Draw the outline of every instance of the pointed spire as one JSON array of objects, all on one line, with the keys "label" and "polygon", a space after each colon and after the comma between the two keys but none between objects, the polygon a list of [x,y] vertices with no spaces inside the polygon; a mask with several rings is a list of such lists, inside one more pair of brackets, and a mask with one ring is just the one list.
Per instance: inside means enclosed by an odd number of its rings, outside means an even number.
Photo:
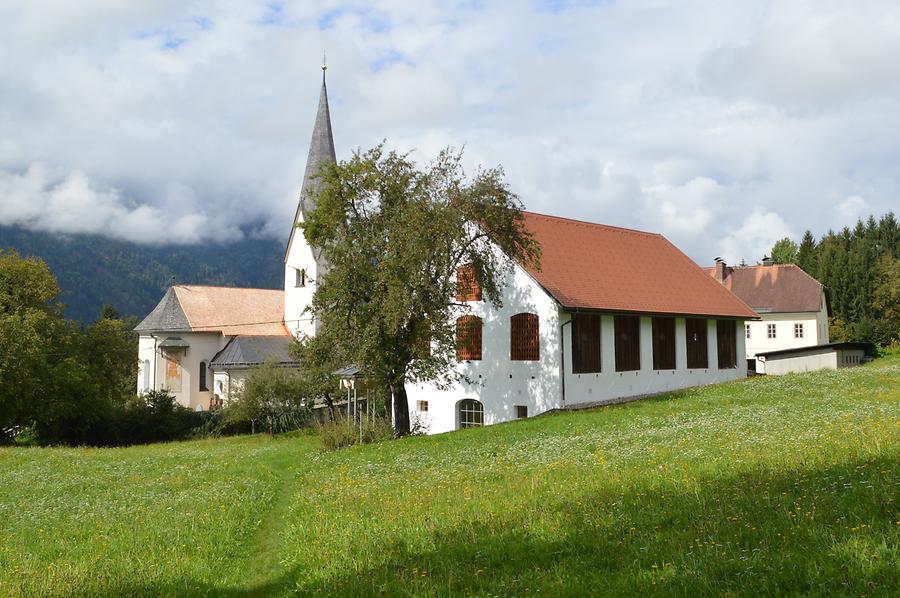
[{"label": "pointed spire", "polygon": [[325,74],[327,67],[323,54],[322,74],[322,84],[317,112],[312,134],[303,182],[301,187],[300,210],[306,212],[315,208],[314,202],[310,197],[312,179],[317,173],[322,163],[328,161],[335,163],[336,159],[328,101]]}]

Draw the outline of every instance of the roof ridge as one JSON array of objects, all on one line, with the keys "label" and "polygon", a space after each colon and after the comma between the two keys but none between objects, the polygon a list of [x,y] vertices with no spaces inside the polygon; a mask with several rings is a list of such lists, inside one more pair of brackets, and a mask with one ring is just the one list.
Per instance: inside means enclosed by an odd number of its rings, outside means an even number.
[{"label": "roof ridge", "polygon": [[241,287],[225,285],[199,284],[177,284],[172,287],[190,288],[217,288],[222,289],[245,290],[271,291],[284,293],[284,290],[276,288],[248,287]]},{"label": "roof ridge", "polygon": [[522,209],[522,213],[540,217],[568,222],[574,224],[592,227],[597,227],[619,231],[655,237],[664,237],[659,233],[636,229],[588,221],[548,214],[541,213]]}]

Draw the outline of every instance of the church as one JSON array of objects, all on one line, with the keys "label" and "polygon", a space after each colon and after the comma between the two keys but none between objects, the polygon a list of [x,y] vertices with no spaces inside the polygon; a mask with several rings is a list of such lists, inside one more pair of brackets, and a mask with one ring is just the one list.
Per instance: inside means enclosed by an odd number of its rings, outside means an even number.
[{"label": "church", "polygon": [[[757,313],[659,234],[525,212],[526,224],[543,251],[540,268],[517,264],[505,284],[502,308],[483,301],[477,284],[460,284],[458,300],[468,307],[457,319],[457,383],[448,389],[424,383],[407,386],[411,421],[430,434],[501,422],[566,408],[593,406],[675,389],[745,378],[745,322],[758,319]],[[297,209],[284,253],[284,290],[231,288],[194,285],[172,285],[155,309],[140,323],[138,391],[168,388],[182,405],[200,411],[225,404],[251,369],[269,360],[283,367],[296,367],[287,351],[294,338],[316,334],[316,323],[306,310],[326,265],[316,249],[308,245],[298,225],[315,206],[310,182],[320,163],[336,159],[323,66],[321,92]],[[462,267],[459,280],[469,279]]]}]

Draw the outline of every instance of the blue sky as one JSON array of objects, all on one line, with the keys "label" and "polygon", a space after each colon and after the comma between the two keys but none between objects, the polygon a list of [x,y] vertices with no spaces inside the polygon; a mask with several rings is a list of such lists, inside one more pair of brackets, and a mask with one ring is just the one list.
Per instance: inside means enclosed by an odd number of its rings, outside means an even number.
[{"label": "blue sky", "polygon": [[112,0],[0,3],[0,223],[64,232],[93,232],[149,243],[226,242],[248,233],[286,239],[299,189],[319,87],[322,53],[327,52],[332,116],[339,159],[383,140],[425,162],[446,145],[465,146],[467,167],[503,165],[511,186],[531,210],[661,232],[701,263],[721,254],[731,261],[759,259],[775,239],[811,228],[817,234],[900,206],[900,77],[900,5],[890,0],[847,3],[829,0],[749,1],[667,0],[507,2],[326,2]]}]

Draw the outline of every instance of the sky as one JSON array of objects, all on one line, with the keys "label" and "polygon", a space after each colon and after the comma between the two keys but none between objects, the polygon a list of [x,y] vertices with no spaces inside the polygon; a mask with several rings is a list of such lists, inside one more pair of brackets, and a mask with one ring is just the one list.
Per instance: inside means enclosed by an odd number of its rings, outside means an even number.
[{"label": "sky", "polygon": [[0,0],[0,223],[62,233],[89,232],[151,244],[227,243],[251,235],[286,240],[296,206],[320,87],[323,52],[327,54],[329,98],[338,160],[383,141],[425,163],[446,146],[464,147],[467,170],[502,165],[509,185],[529,210],[662,233],[701,265],[717,257],[754,264],[780,237],[822,233],[900,208],[900,4],[894,0],[743,0],[514,1],[386,0],[381,2],[212,0]]}]

